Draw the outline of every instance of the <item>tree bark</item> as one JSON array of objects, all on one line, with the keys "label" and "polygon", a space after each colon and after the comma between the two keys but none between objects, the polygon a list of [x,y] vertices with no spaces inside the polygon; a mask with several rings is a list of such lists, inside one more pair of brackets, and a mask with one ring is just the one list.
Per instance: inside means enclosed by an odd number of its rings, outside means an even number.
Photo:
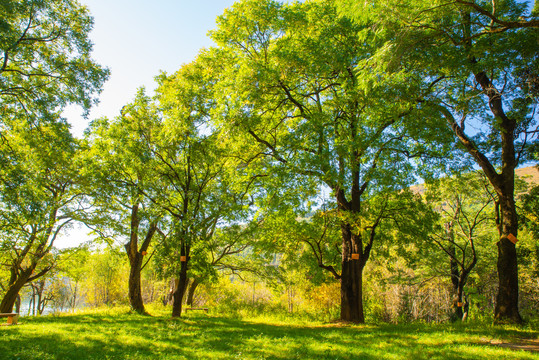
[{"label": "tree bark", "polygon": [[189,288],[186,305],[193,307],[193,304],[194,296],[196,289],[200,283],[199,278],[195,278],[189,287]]},{"label": "tree bark", "polygon": [[[20,271],[18,275],[13,276],[13,273],[12,275],[10,283],[5,294],[0,303],[0,313],[11,313],[16,302],[20,291],[27,282],[31,275],[33,270],[32,268],[28,268]],[[12,269],[12,274],[14,271]]]},{"label": "tree bark", "polygon": [[497,244],[498,250],[498,256],[497,267],[499,284],[495,308],[495,322],[500,323],[522,323],[523,321],[519,313],[518,306],[519,287],[518,282],[518,268],[516,248],[515,244],[508,239],[509,234],[517,237],[517,220],[514,199],[505,199],[501,198],[502,226],[502,232],[501,237]]},{"label": "tree bark", "polygon": [[181,263],[179,278],[178,285],[173,295],[173,302],[172,317],[181,317],[183,299],[187,288],[188,277],[187,276],[187,261]]},{"label": "tree bark", "polygon": [[138,251],[134,257],[130,258],[130,272],[128,282],[128,294],[131,308],[138,313],[142,314],[146,314],[146,313],[142,297],[141,280],[141,269],[143,257]]},{"label": "tree bark", "polygon": [[180,267],[180,271],[178,279],[178,285],[175,290],[173,294],[173,300],[172,317],[181,317],[183,299],[188,285],[188,276],[187,276],[190,246],[185,244],[182,238],[181,252],[180,256],[181,256]]},{"label": "tree bark", "polygon": [[[364,265],[364,260],[361,248],[361,239],[359,235],[353,235],[350,224],[341,224],[341,230],[343,243],[342,262],[341,287],[341,320],[354,323],[365,323],[363,304],[362,273]],[[351,254],[356,254],[360,259],[353,259]]]},{"label": "tree bark", "polygon": [[141,276],[142,265],[144,256],[157,229],[157,221],[152,221],[150,224],[144,240],[139,251],[138,246],[138,237],[140,221],[140,218],[138,214],[139,203],[135,203],[132,207],[131,212],[130,240],[125,246],[126,252],[129,260],[130,268],[130,272],[128,282],[128,295],[131,308],[138,313],[143,314],[147,314],[142,297]]}]

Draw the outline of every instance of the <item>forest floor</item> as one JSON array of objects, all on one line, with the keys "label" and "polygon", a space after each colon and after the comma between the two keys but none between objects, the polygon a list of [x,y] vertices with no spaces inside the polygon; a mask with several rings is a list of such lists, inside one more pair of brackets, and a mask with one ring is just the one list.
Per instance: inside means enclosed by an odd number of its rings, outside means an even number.
[{"label": "forest floor", "polygon": [[238,319],[203,313],[190,313],[178,319],[171,319],[167,313],[160,313],[153,316],[143,316],[123,310],[102,310],[90,312],[21,318],[19,325],[0,327],[0,359],[217,359],[393,359],[539,359],[539,330],[530,324],[524,328],[470,323],[462,324],[410,324],[404,325],[382,324],[352,325],[289,320],[264,317]]}]

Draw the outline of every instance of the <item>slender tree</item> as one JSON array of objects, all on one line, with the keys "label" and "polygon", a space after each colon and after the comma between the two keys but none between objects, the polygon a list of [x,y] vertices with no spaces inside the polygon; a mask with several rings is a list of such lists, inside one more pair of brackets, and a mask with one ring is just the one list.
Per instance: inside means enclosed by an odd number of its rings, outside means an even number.
[{"label": "slender tree", "polygon": [[453,289],[452,307],[454,311],[453,319],[465,319],[468,314],[465,310],[469,305],[464,294],[464,290],[470,276],[479,260],[484,261],[485,246],[493,234],[487,230],[493,226],[489,223],[494,223],[494,208],[495,194],[485,176],[481,173],[472,172],[453,178],[442,179],[427,185],[427,196],[429,203],[436,206],[441,215],[440,222],[440,229],[428,238],[449,257],[449,272]]},{"label": "slender tree", "polygon": [[156,110],[152,108],[151,99],[145,95],[144,90],[140,89],[133,103],[124,106],[120,115],[113,121],[102,119],[95,120],[86,134],[89,148],[86,158],[85,170],[89,180],[89,191],[93,209],[86,218],[86,223],[107,239],[124,241],[124,245],[130,266],[130,272],[128,288],[130,304],[133,310],[142,313],[146,312],[143,302],[141,284],[141,271],[150,257],[149,248],[157,234],[161,213],[159,206],[151,201],[150,197],[159,191],[160,183],[153,168],[152,151],[161,124]]},{"label": "slender tree", "polygon": [[37,128],[24,127],[3,132],[3,145],[0,149],[1,156],[8,163],[2,169],[0,187],[0,230],[2,237],[0,244],[4,253],[2,266],[9,268],[9,279],[2,279],[4,292],[0,305],[0,312],[11,312],[20,290],[24,285],[37,279],[47,273],[54,265],[54,261],[46,261],[58,236],[74,219],[78,219],[85,208],[76,164],[78,146],[70,134],[67,125],[62,123],[53,123]]},{"label": "slender tree", "polygon": [[188,272],[192,255],[203,256],[199,251],[204,251],[204,245],[213,237],[219,222],[229,222],[238,221],[238,215],[243,211],[242,200],[244,194],[236,191],[235,171],[237,162],[228,157],[224,148],[218,141],[214,129],[210,126],[208,109],[212,101],[211,90],[206,81],[208,75],[203,58],[186,65],[172,76],[161,75],[158,96],[159,103],[164,115],[164,124],[160,137],[159,145],[154,149],[154,165],[158,175],[165,183],[164,189],[151,200],[166,211],[172,229],[163,249],[169,262],[175,266],[170,267],[179,281],[173,295],[174,300],[172,316],[181,316],[182,303],[188,284]]}]

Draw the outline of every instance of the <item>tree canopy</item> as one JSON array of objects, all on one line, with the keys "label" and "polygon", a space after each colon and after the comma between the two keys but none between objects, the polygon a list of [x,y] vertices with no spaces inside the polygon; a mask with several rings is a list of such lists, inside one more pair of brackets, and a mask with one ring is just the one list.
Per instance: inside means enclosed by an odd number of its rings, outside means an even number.
[{"label": "tree canopy", "polygon": [[93,20],[86,7],[80,5],[77,1],[67,0],[44,1],[40,0],[25,0],[21,1],[7,0],[0,3],[0,73],[2,77],[0,84],[0,96],[2,105],[2,122],[4,126],[10,117],[25,118],[30,122],[40,122],[54,119],[55,115],[68,104],[78,104],[87,111],[96,101],[95,95],[100,92],[102,84],[108,77],[109,72],[91,58],[92,45],[88,37],[93,25]]},{"label": "tree canopy", "polygon": [[[473,288],[475,299],[496,292],[496,301],[482,300],[494,310],[496,321],[521,323],[519,295],[519,262],[522,258],[526,304],[534,303],[533,275],[536,271],[536,188],[520,189],[515,170],[523,164],[535,164],[539,146],[537,45],[539,37],[537,12],[516,1],[382,1],[314,0],[290,3],[268,0],[240,0],[218,17],[217,26],[210,34],[216,45],[200,51],[197,57],[171,74],[159,73],[153,97],[142,88],[115,118],[94,119],[82,140],[74,139],[60,113],[67,104],[78,104],[88,111],[109,72],[91,59],[90,31],[93,21],[86,8],[74,1],[7,0],[0,5],[0,108],[0,206],[1,258],[2,311],[10,311],[24,284],[32,283],[32,299],[44,293],[45,282],[31,283],[70,253],[52,253],[55,238],[74,220],[86,222],[111,248],[82,252],[85,266],[97,269],[86,285],[94,290],[91,303],[113,303],[126,288],[132,309],[145,314],[144,302],[160,293],[165,302],[173,299],[172,316],[180,316],[185,293],[193,305],[195,291],[207,291],[213,281],[224,288],[238,279],[252,285],[250,303],[255,306],[257,283],[285,293],[289,313],[298,307],[300,294],[318,288],[321,294],[340,298],[340,320],[361,323],[369,316],[438,319],[443,308],[462,319]],[[412,302],[424,293],[439,309],[421,312]],[[429,283],[439,295],[417,283]],[[333,299],[325,310],[334,311]],[[426,186],[412,186],[425,179]]]}]

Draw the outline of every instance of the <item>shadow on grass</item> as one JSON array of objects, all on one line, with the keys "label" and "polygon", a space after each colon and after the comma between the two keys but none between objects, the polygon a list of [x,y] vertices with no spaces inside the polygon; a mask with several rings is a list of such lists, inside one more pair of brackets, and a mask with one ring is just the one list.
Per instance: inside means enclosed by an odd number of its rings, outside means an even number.
[{"label": "shadow on grass", "polygon": [[[481,339],[496,336],[523,336],[518,330],[442,325],[411,325],[347,326],[335,325],[319,326],[279,325],[195,314],[177,319],[126,314],[107,315],[94,314],[58,316],[24,319],[21,325],[0,329],[0,359],[284,359],[475,359],[503,359],[539,359],[531,353],[487,346]],[[525,333],[536,337],[538,333]]]}]

